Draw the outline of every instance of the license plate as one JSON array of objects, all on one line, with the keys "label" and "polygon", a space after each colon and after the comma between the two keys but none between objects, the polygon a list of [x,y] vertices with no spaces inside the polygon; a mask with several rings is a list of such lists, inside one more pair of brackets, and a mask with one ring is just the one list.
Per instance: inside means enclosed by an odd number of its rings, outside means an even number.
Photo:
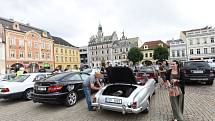
[{"label": "license plate", "polygon": [[203,70],[193,70],[193,73],[203,73]]},{"label": "license plate", "polygon": [[105,98],[105,102],[110,103],[122,104],[122,100],[121,99],[111,98]]},{"label": "license plate", "polygon": [[46,87],[38,87],[37,90],[42,91],[46,91]]}]

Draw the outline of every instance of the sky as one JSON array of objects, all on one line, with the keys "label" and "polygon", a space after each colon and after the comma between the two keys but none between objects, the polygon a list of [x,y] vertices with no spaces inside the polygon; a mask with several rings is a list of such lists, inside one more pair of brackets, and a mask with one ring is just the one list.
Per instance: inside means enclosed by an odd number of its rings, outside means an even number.
[{"label": "sky", "polygon": [[115,30],[119,38],[122,36],[122,32],[124,31],[126,37],[130,38],[135,37],[139,37],[142,42],[157,40],[167,41],[173,39],[178,39],[181,31],[201,28],[206,26],[210,26],[214,27],[215,23],[215,13],[214,15],[215,7],[215,0],[0,0],[0,16],[6,18],[10,19],[26,24],[28,23],[32,26],[43,29],[51,33],[51,35],[61,37],[73,45],[78,47],[83,46],[87,46],[89,41],[90,37],[97,34],[99,22],[102,26],[104,36],[111,35]]}]

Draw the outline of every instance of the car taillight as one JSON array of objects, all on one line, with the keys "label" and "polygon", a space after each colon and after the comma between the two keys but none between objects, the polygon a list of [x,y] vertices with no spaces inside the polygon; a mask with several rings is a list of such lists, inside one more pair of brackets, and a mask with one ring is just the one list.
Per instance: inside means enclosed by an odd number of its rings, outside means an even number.
[{"label": "car taillight", "polygon": [[1,90],[0,88],[1,92],[9,92],[9,88],[1,88]]},{"label": "car taillight", "polygon": [[136,101],[132,103],[131,107],[134,109],[138,108],[137,107],[137,102]]},{"label": "car taillight", "polygon": [[55,85],[53,86],[49,86],[48,88],[48,92],[56,92],[62,89],[63,85]]}]

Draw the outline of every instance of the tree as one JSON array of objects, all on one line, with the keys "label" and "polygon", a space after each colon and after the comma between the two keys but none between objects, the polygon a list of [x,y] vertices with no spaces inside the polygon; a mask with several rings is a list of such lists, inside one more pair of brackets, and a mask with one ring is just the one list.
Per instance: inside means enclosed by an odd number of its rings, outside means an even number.
[{"label": "tree", "polygon": [[169,56],[169,53],[167,48],[160,46],[158,46],[154,48],[154,52],[153,59],[156,60],[160,61],[167,60]]},{"label": "tree", "polygon": [[128,53],[128,59],[134,63],[132,64],[136,64],[136,62],[138,62],[142,60],[143,58],[143,54],[142,54],[140,49],[136,47],[132,48],[131,48]]}]

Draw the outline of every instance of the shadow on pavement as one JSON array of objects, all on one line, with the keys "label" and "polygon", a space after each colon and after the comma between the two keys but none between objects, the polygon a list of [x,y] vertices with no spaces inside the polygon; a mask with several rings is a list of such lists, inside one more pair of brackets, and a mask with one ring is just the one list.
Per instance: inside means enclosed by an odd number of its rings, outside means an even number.
[{"label": "shadow on pavement", "polygon": [[1,99],[0,101],[0,105],[10,105],[21,102],[25,101],[27,100],[19,99]]}]

